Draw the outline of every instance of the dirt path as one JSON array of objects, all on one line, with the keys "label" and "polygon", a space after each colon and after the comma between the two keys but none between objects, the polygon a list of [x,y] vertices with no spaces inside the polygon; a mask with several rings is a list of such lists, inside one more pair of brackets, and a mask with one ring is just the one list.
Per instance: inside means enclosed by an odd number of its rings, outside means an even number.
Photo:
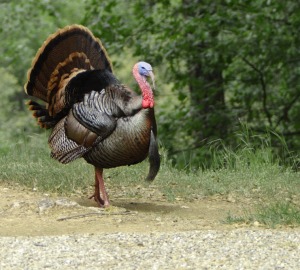
[{"label": "dirt path", "polygon": [[[69,198],[35,192],[22,187],[4,184],[0,184],[0,236],[27,236],[58,235],[78,233],[123,232],[165,232],[210,229],[224,229],[236,227],[238,225],[227,225],[223,223],[229,213],[237,216],[241,213],[245,206],[217,198],[204,199],[193,202],[189,202],[177,201],[173,203],[168,202],[158,196],[153,196],[146,199],[125,198],[116,191],[112,191],[111,202],[113,206],[108,209],[99,209],[93,200],[89,200],[87,195],[80,195]],[[146,189],[143,194],[148,194]]]},{"label": "dirt path", "polygon": [[[71,198],[62,197],[30,191],[21,187],[0,184],[0,236],[12,236],[10,237],[0,237],[0,269],[7,269],[169,269],[299,269],[300,230],[271,230],[249,227],[249,225],[228,225],[223,222],[228,214],[239,215],[250,204],[237,202],[231,198],[223,199],[218,197],[200,200],[188,203],[178,200],[174,203],[170,203],[157,193],[156,188],[148,189],[140,188],[133,198],[124,197],[124,190],[110,190],[112,207],[108,209],[98,209],[92,200],[87,199],[88,194],[79,194]],[[136,199],[138,196],[145,199]]]}]

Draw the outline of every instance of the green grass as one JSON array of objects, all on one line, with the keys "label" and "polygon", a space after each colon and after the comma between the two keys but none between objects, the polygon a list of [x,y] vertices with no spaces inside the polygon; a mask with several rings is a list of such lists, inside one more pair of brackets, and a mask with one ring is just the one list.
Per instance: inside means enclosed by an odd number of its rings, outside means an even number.
[{"label": "green grass", "polygon": [[225,220],[225,223],[229,224],[242,223],[249,223],[249,219],[250,220],[252,221],[252,217],[247,217],[249,218],[242,216],[237,216],[229,212]]},{"label": "green grass", "polygon": [[236,223],[249,224],[253,224],[258,223],[256,224],[264,225],[268,227],[275,228],[282,225],[291,227],[300,226],[300,210],[299,206],[297,206],[290,202],[286,202],[280,201],[282,202],[270,202],[269,204],[265,204],[254,208],[252,212],[247,211],[242,215],[235,215],[229,212],[226,218],[225,223],[232,224]]},{"label": "green grass", "polygon": [[300,208],[293,204],[289,202],[275,202],[277,203],[272,203],[269,205],[262,207],[261,207],[256,211],[254,215],[254,219],[258,221],[258,222],[266,225],[270,227],[275,227],[279,225],[283,225],[296,226],[300,224]]},{"label": "green grass", "polygon": [[[214,151],[215,158],[211,168],[185,171],[174,168],[166,156],[166,152],[161,149],[162,159],[161,169],[154,183],[149,183],[143,180],[147,174],[148,166],[148,161],[132,166],[105,170],[105,176],[107,184],[114,189],[124,189],[124,196],[143,197],[135,188],[139,186],[146,187],[150,185],[171,201],[180,198],[184,200],[196,200],[207,196],[218,195],[225,198],[229,195],[235,199],[237,203],[246,201],[254,206],[252,214],[246,213],[240,217],[230,213],[226,222],[249,222],[256,220],[260,223],[269,226],[275,226],[279,224],[292,225],[300,225],[299,211],[300,207],[300,174],[294,171],[291,166],[283,166],[270,150],[269,146],[263,144],[258,147],[254,147],[248,143],[244,143],[238,148],[233,150],[218,147],[209,150]],[[55,192],[67,194],[85,189],[94,184],[94,176],[93,167],[81,159],[67,165],[63,165],[50,158],[50,151],[47,145],[47,132],[20,139],[14,144],[7,144],[0,146],[0,181],[13,182],[44,192]]]},{"label": "green grass", "polygon": [[56,161],[50,158],[50,151],[47,145],[47,133],[30,136],[30,137],[25,140],[21,140],[16,144],[0,148],[0,181],[15,182],[40,191],[56,192],[61,193],[68,193],[73,192],[89,184],[93,184],[93,168],[84,162],[84,160],[79,160],[67,165],[63,165]]}]

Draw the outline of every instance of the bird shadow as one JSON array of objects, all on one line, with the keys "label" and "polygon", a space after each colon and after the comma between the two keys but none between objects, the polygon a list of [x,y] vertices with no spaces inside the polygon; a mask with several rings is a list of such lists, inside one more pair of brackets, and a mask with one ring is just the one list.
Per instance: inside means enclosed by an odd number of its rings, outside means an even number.
[{"label": "bird shadow", "polygon": [[114,202],[113,205],[115,206],[124,208],[131,211],[145,212],[164,213],[164,214],[173,212],[174,211],[178,210],[178,206],[174,205],[153,203],[141,202]]},{"label": "bird shadow", "polygon": [[[141,212],[166,213],[164,214],[170,213],[176,211],[180,208],[178,205],[174,205],[163,203],[155,203],[141,202],[125,201],[121,200],[123,201],[111,201],[111,205],[115,207],[125,208],[126,210],[133,211]],[[76,202],[80,205],[86,207],[97,207],[97,204],[93,201],[95,200],[84,198],[80,198],[82,199],[77,199]]]}]

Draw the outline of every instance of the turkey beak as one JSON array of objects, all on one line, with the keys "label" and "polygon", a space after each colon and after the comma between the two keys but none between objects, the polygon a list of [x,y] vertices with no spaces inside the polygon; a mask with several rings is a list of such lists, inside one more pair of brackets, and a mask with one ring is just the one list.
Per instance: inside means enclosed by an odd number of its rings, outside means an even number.
[{"label": "turkey beak", "polygon": [[151,79],[152,83],[152,87],[154,91],[155,89],[155,77],[153,72],[151,71],[149,71],[149,75]]}]

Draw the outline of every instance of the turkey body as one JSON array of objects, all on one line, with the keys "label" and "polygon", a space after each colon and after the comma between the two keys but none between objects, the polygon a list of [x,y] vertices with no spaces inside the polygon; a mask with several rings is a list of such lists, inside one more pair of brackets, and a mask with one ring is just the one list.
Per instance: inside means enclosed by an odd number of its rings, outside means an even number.
[{"label": "turkey body", "polygon": [[51,156],[63,163],[68,163],[81,156],[89,163],[100,168],[111,168],[119,166],[136,164],[144,160],[148,155],[151,137],[151,132],[156,135],[156,125],[154,115],[154,108],[149,108],[145,109],[141,108],[142,98],[123,85],[113,84],[97,92],[93,90],[84,96],[84,100],[73,105],[68,113],[54,128],[49,140],[49,144],[52,151]]},{"label": "turkey body", "polygon": [[130,117],[123,117],[118,119],[115,130],[110,136],[96,144],[89,152],[84,155],[84,159],[89,163],[97,167],[105,168],[109,168],[126,165],[132,165],[141,162],[148,156],[151,133],[149,131],[151,128],[151,119],[149,110],[143,110]]},{"label": "turkey body", "polygon": [[137,94],[129,88],[119,82],[112,72],[111,64],[104,48],[99,40],[95,38],[87,28],[77,25],[73,25],[60,30],[49,37],[38,52],[28,73],[28,81],[25,87],[26,93],[45,101],[45,107],[34,101],[29,101],[29,106],[41,127],[52,129],[48,142],[51,149],[51,157],[65,164],[82,157],[95,167],[95,192],[93,197],[99,206],[109,206],[109,200],[105,189],[102,173],[104,168],[110,168],[138,163],[149,157],[150,167],[147,179],[153,181],[159,169],[160,163],[156,138],[157,132],[154,110],[153,92],[146,78],[153,78],[152,68],[148,63],[142,62],[137,63],[133,69],[133,74],[140,87],[142,95]]}]

